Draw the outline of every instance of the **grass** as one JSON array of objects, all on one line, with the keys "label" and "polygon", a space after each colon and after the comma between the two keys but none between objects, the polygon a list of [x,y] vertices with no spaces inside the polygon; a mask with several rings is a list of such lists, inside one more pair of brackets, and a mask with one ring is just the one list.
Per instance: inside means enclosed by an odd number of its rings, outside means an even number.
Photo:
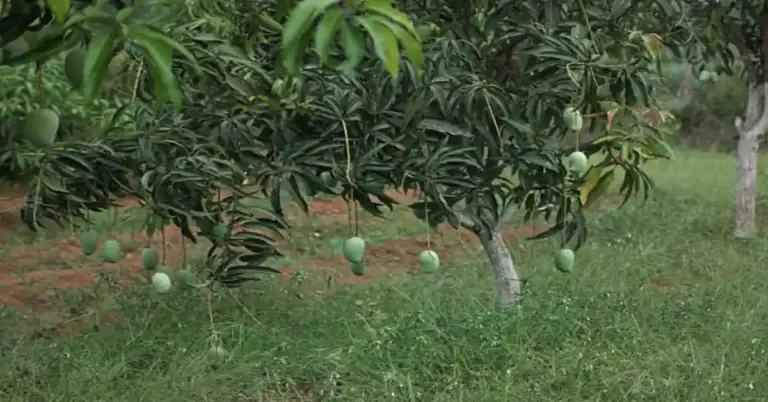
[{"label": "grass", "polygon": [[[245,290],[213,297],[214,326],[230,355],[219,359],[208,354],[211,325],[202,296],[189,293],[160,298],[148,291],[116,297],[122,320],[98,332],[72,333],[35,339],[16,329],[14,315],[6,312],[0,331],[0,400],[11,402],[46,401],[208,401],[229,402],[325,400],[332,401],[674,401],[763,401],[768,393],[768,273],[763,264],[768,258],[768,236],[738,242],[730,237],[735,168],[732,156],[685,150],[675,161],[652,164],[649,168],[659,188],[653,201],[591,216],[591,241],[577,253],[578,266],[571,275],[558,274],[552,267],[549,253],[555,246],[554,240],[525,243],[515,248],[522,273],[530,279],[527,296],[520,311],[500,312],[493,310],[494,297],[489,269],[474,255],[445,266],[434,276],[398,276],[376,284],[336,289],[322,298],[297,299],[293,292],[277,286],[263,292]],[[381,221],[374,237],[381,242],[410,228],[400,221]],[[308,243],[313,231],[327,227],[311,223],[294,236]],[[759,188],[766,189],[768,177],[763,175]],[[322,240],[332,244],[334,235]]]}]

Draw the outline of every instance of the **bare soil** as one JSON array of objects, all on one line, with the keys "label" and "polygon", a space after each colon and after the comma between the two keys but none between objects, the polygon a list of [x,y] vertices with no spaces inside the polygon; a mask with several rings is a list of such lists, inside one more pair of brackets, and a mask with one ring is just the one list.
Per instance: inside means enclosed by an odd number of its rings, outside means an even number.
[{"label": "bare soil", "polygon": [[[65,312],[59,297],[62,291],[93,288],[105,274],[121,283],[136,283],[136,278],[147,277],[140,264],[140,249],[147,244],[164,251],[164,260],[171,267],[181,266],[186,251],[188,256],[194,247],[188,240],[183,244],[179,231],[167,231],[164,238],[147,239],[143,233],[121,234],[119,239],[123,247],[123,257],[118,263],[108,264],[100,260],[101,250],[91,257],[84,256],[76,239],[70,237],[57,240],[50,246],[29,245],[5,247],[6,256],[0,264],[0,303],[37,317],[42,317],[53,323],[71,320],[71,315]],[[352,274],[343,256],[333,255],[322,256],[281,270],[281,280],[289,281],[300,269],[316,278],[326,278],[339,285],[353,285],[367,283],[392,275],[421,275],[418,260],[419,253],[428,247],[440,255],[442,265],[449,264],[454,258],[477,254],[479,262],[485,259],[474,235],[466,231],[444,226],[430,236],[429,241],[425,235],[396,239],[380,244],[369,245],[366,250],[366,273],[362,277]],[[6,192],[0,200],[0,240],[4,241],[12,237],[19,229],[18,209],[23,201],[23,191],[12,193]],[[348,220],[348,207],[342,199],[311,201],[309,218],[296,209],[296,216],[323,222],[338,222]],[[504,235],[510,245],[519,239],[536,233],[534,225],[506,229]],[[416,199],[417,195],[392,192],[389,194],[401,204],[408,205]],[[74,268],[66,269],[30,270],[31,266],[54,265],[63,261]],[[135,204],[127,200],[124,205]],[[197,245],[206,248],[208,244]]]}]

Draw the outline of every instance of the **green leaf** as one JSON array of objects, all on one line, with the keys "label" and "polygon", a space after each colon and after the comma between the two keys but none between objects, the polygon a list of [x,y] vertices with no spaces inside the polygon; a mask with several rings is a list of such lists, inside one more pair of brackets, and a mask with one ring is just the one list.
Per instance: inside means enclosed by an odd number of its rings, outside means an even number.
[{"label": "green leaf", "polygon": [[343,49],[345,54],[346,60],[336,68],[348,75],[352,75],[354,73],[354,69],[361,63],[366,53],[365,44],[365,39],[362,32],[355,26],[347,24],[342,24],[340,27],[340,36]]},{"label": "green leaf", "polygon": [[258,20],[260,26],[265,29],[269,31],[279,33],[283,31],[283,28],[281,24],[269,16],[264,13],[260,13],[257,17],[257,22]]},{"label": "green leaf", "polygon": [[642,35],[642,40],[648,52],[653,59],[657,59],[661,56],[661,52],[663,45],[663,40],[658,34],[652,33]]},{"label": "green leaf", "polygon": [[126,7],[117,12],[115,19],[121,23],[125,23],[130,21],[135,15],[135,8],[133,7]]},{"label": "green leaf", "polygon": [[388,27],[379,22],[371,16],[364,15],[355,17],[358,23],[366,29],[373,40],[375,52],[380,61],[383,62],[386,70],[392,76],[397,76],[399,72],[399,63],[400,59],[398,43],[395,37]]},{"label": "green leaf", "polygon": [[613,181],[614,177],[614,172],[615,171],[611,170],[601,177],[593,187],[586,195],[586,197],[582,194],[581,198],[582,202],[584,208],[586,208],[594,204],[594,203],[611,185]]},{"label": "green leaf", "polygon": [[196,65],[196,58],[187,48],[161,31],[154,27],[144,24],[138,24],[136,25],[131,25],[127,32],[127,37],[130,39],[151,39],[152,41],[162,43],[176,51],[186,58],[192,65]]},{"label": "green leaf", "polygon": [[177,111],[181,111],[182,101],[182,93],[178,82],[175,77],[172,67],[173,55],[173,48],[170,43],[159,38],[155,35],[147,34],[147,32],[142,26],[137,25],[128,27],[127,36],[135,41],[145,52],[148,58],[148,69],[152,78],[155,82],[155,96],[159,103],[167,99],[173,104]]},{"label": "green leaf", "polygon": [[55,16],[57,21],[61,22],[65,21],[71,6],[70,0],[47,0],[48,5],[51,10]]},{"label": "green leaf", "polygon": [[666,158],[675,158],[675,153],[669,144],[664,141],[660,139],[655,139],[649,143],[647,147],[649,152],[655,155]]},{"label": "green leaf", "polygon": [[309,29],[316,16],[324,11],[329,6],[339,2],[336,0],[303,0],[293,9],[288,20],[283,27],[282,42],[283,50],[300,41]]},{"label": "green leaf", "polygon": [[17,39],[26,33],[28,25],[31,21],[29,18],[14,18],[7,17],[0,19],[0,47],[3,47]]},{"label": "green leaf", "polygon": [[419,41],[421,37],[415,27],[408,15],[394,8],[391,1],[385,0],[378,0],[376,1],[368,1],[365,5],[365,9],[379,14],[383,17],[393,21],[407,30],[408,34],[418,41]]},{"label": "green leaf", "polygon": [[68,34],[61,35],[41,43],[38,42],[37,46],[22,54],[2,60],[2,65],[11,66],[23,65],[32,62],[44,62],[62,52],[71,48],[82,41],[84,34],[81,30],[76,30]]},{"label": "green leaf", "polygon": [[93,99],[99,92],[102,83],[107,74],[110,61],[112,57],[112,53],[117,37],[112,33],[99,33],[94,35],[88,47],[84,61],[84,77],[82,87],[84,96],[89,99]]},{"label": "green leaf", "polygon": [[280,59],[282,60],[283,66],[288,73],[294,75],[298,74],[304,57],[305,50],[308,46],[311,37],[307,35],[302,37],[300,41],[291,46],[283,48],[281,52]]},{"label": "green leaf", "polygon": [[469,138],[473,138],[472,133],[452,123],[445,121],[441,120],[429,119],[425,119],[419,122],[418,127],[425,130],[437,131],[438,132],[455,136],[459,136]]},{"label": "green leaf", "polygon": [[315,49],[318,54],[320,59],[323,64],[327,63],[332,42],[338,29],[340,23],[343,19],[344,13],[340,8],[327,11],[320,21],[314,37],[314,45]]},{"label": "green leaf", "polygon": [[370,15],[369,17],[374,19],[383,25],[387,26],[396,37],[405,50],[406,54],[413,64],[419,76],[421,76],[423,69],[423,56],[421,44],[415,37],[411,35],[401,26],[396,23],[392,22],[386,18],[378,15]]},{"label": "green leaf", "polygon": [[248,82],[238,77],[231,75],[227,74],[225,77],[225,81],[230,87],[238,92],[242,95],[246,97],[251,97],[257,95],[253,89]]}]

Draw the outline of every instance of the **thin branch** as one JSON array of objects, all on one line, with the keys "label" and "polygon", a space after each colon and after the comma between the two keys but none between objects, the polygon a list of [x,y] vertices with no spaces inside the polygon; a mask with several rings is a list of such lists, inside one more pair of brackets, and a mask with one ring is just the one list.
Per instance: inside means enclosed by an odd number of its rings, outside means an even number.
[{"label": "thin branch", "polygon": [[511,202],[505,206],[501,213],[498,221],[496,224],[496,230],[500,230],[502,225],[508,221],[517,209],[517,205]]},{"label": "thin branch", "polygon": [[459,222],[459,226],[469,230],[475,233],[479,233],[481,227],[472,220],[465,215],[459,212],[453,212]]}]

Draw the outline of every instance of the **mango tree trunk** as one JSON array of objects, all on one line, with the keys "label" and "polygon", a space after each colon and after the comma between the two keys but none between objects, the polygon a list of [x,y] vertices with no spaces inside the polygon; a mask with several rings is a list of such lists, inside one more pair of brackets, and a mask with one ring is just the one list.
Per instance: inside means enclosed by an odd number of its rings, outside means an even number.
[{"label": "mango tree trunk", "polygon": [[755,211],[758,156],[759,143],[765,133],[768,122],[768,106],[766,102],[768,98],[768,85],[750,83],[746,114],[744,119],[737,117],[735,123],[738,136],[737,152],[738,166],[738,185],[735,212],[735,221],[734,236],[738,238],[751,237],[756,231]]},{"label": "mango tree trunk", "polygon": [[498,228],[491,230],[484,229],[478,232],[476,232],[487,255],[493,271],[499,307],[503,308],[515,307],[518,304],[521,290],[520,281],[515,266],[513,258]]}]

